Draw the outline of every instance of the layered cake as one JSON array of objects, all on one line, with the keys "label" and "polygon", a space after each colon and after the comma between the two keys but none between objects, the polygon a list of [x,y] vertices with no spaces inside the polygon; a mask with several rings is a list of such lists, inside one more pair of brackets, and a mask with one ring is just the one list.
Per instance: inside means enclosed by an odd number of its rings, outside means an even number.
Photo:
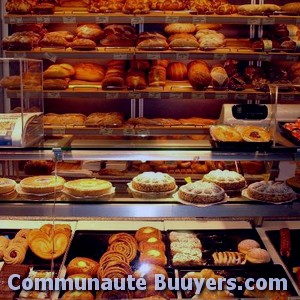
[{"label": "layered cake", "polygon": [[92,178],[93,179],[87,178],[89,179],[81,179],[69,181],[65,183],[64,188],[65,192],[72,195],[76,197],[100,196],[109,193],[112,187],[112,185],[109,181]]},{"label": "layered cake", "polygon": [[7,178],[0,178],[0,194],[5,194],[13,192],[15,188],[16,182],[14,180]]},{"label": "layered cake", "polygon": [[132,186],[135,190],[143,192],[168,192],[173,190],[176,188],[176,184],[175,179],[171,176],[165,173],[157,172],[145,172],[133,178],[132,182]]},{"label": "layered cake", "polygon": [[202,180],[207,182],[211,182],[216,184],[225,190],[237,190],[242,188],[245,187],[246,183],[245,178],[240,174],[234,171],[224,170],[213,170],[204,176]]},{"label": "layered cake", "polygon": [[35,176],[26,178],[22,180],[21,179],[20,185],[23,191],[27,193],[40,194],[53,193],[53,192],[62,190],[63,186],[65,182],[64,178],[63,178],[59,176],[53,176],[50,175],[46,176]]},{"label": "layered cake", "polygon": [[249,197],[254,199],[272,202],[281,202],[290,201],[294,199],[296,199],[296,195],[292,189],[284,183],[282,182],[276,182],[268,181],[270,182],[260,181],[249,185],[247,191]]},{"label": "layered cake", "polygon": [[216,203],[221,201],[224,200],[225,196],[225,192],[222,188],[215,184],[210,182],[201,181],[197,181],[195,182],[186,184],[186,185],[180,187],[178,194],[180,199],[181,199],[188,202],[194,203],[205,204]]}]

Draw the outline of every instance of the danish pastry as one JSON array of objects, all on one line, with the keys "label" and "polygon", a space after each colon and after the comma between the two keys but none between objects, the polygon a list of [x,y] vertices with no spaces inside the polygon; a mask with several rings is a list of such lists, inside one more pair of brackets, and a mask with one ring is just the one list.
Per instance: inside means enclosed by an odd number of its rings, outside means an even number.
[{"label": "danish pastry", "polygon": [[3,194],[5,194],[13,192],[15,188],[16,184],[16,182],[14,180],[6,178],[0,178],[0,195]]},{"label": "danish pastry", "polygon": [[224,142],[239,142],[243,140],[239,132],[237,131],[233,128],[229,126],[225,125],[219,125],[215,126],[211,126],[210,129],[210,133],[213,139]]},{"label": "danish pastry", "polygon": [[149,227],[143,227],[138,230],[135,235],[136,240],[139,242],[146,240],[153,237],[158,238],[156,239],[161,240],[162,238],[162,236],[161,231],[153,227]]},{"label": "danish pastry", "polygon": [[148,263],[157,265],[161,266],[165,266],[167,262],[167,259],[163,251],[156,249],[149,249],[141,253],[139,259],[140,263]]},{"label": "danish pastry", "polygon": [[97,275],[98,267],[99,269],[99,264],[95,261],[89,258],[83,257],[76,257],[70,261],[67,267],[67,274],[69,275],[80,274],[84,274],[94,277]]},{"label": "danish pastry", "polygon": [[25,258],[26,253],[26,249],[25,248],[22,244],[18,243],[12,243],[5,249],[3,259],[5,263],[10,264],[22,264]]}]

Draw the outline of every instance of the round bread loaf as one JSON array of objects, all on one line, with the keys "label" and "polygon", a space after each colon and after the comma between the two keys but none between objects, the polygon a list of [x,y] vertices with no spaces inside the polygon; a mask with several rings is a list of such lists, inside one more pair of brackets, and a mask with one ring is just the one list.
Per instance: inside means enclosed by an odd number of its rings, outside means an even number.
[{"label": "round bread loaf", "polygon": [[187,69],[186,65],[180,62],[173,62],[168,65],[167,71],[167,75],[168,79],[175,81],[181,81],[187,79]]},{"label": "round bread loaf", "polygon": [[188,78],[191,84],[194,89],[201,90],[209,86],[211,82],[211,77],[209,69],[207,64],[203,61],[198,60],[200,61],[194,61],[188,64]]},{"label": "round bread loaf", "polygon": [[8,178],[0,178],[0,194],[5,194],[13,192],[15,188],[16,184],[17,183],[13,180]]}]

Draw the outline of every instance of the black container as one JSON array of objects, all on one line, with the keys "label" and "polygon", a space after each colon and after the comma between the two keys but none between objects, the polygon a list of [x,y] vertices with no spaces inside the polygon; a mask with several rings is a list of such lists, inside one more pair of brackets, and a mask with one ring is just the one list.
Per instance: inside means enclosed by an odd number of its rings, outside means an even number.
[{"label": "black container", "polygon": [[[238,245],[242,240],[247,239],[252,239],[258,242],[261,248],[266,249],[259,235],[256,230],[252,229],[221,229],[219,230],[197,230],[188,231],[196,234],[202,245],[202,254],[203,266],[214,266],[214,261],[212,255],[215,252],[231,251],[236,252],[238,251]],[[257,268],[266,266],[267,265],[272,265],[272,260],[268,263],[264,264],[253,264],[246,261],[246,266],[254,265],[258,267]],[[177,269],[183,268],[187,268],[187,266],[176,266]],[[191,269],[200,268],[197,266],[192,266]],[[237,266],[226,266],[223,267],[228,267],[232,268]],[[169,252],[169,256],[172,257],[171,252]],[[176,230],[176,232],[183,232],[185,231],[180,231]],[[168,245],[170,242],[168,240]]]},{"label": "black container", "polygon": [[[248,298],[243,295],[245,291],[245,287],[244,283],[246,278],[252,278],[256,279],[261,278],[267,279],[272,278],[280,278],[278,279],[285,278],[287,281],[287,290],[291,296],[297,296],[297,293],[294,288],[286,273],[281,265],[273,265],[269,266],[265,266],[264,269],[257,268],[256,266],[252,266],[244,267],[246,266],[232,268],[214,267],[210,267],[216,274],[228,279],[231,278],[236,278],[239,286],[242,286],[230,292],[237,298]],[[182,278],[186,273],[190,272],[194,272],[196,270],[189,270],[185,269],[179,271],[179,277]],[[188,298],[192,296],[185,293],[185,291],[182,291],[183,298]],[[201,272],[200,271],[204,269],[204,267],[198,267],[197,271]]]},{"label": "black container", "polygon": [[248,151],[251,150],[265,150],[270,149],[273,144],[273,141],[263,142],[242,142],[244,141],[238,142],[229,142],[219,141],[212,139],[211,140],[211,145],[215,148],[231,150],[235,151],[238,149],[244,149]]},{"label": "black container", "polygon": [[291,229],[290,231],[291,247],[291,256],[289,257],[281,256],[280,253],[280,231],[278,230],[266,231],[266,234],[277,251],[290,273],[295,279],[296,281],[296,274],[293,273],[293,267],[300,267],[300,255],[299,257],[300,249],[300,245],[299,241],[300,233],[300,229]]},{"label": "black container", "polygon": [[278,123],[280,130],[280,131],[282,135],[283,136],[288,140],[292,142],[294,144],[298,146],[300,146],[300,140],[296,138],[296,137],[292,135],[292,132],[284,127],[284,125],[288,122],[278,122]]}]

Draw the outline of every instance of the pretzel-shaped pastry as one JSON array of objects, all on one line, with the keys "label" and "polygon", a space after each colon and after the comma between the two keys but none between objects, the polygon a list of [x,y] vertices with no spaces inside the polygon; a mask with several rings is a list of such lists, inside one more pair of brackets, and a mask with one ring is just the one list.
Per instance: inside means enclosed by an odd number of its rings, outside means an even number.
[{"label": "pretzel-shaped pastry", "polygon": [[22,244],[18,243],[12,243],[5,249],[3,259],[5,263],[10,264],[22,264],[25,258],[26,252],[26,250]]},{"label": "pretzel-shaped pastry", "polygon": [[234,252],[227,251],[223,252],[214,252],[212,256],[213,256],[215,266],[216,265],[241,265],[246,263],[246,258],[244,254],[238,252]]},{"label": "pretzel-shaped pastry", "polygon": [[22,229],[20,230],[16,233],[15,238],[19,237],[25,239],[27,239],[28,235],[29,234],[31,230],[29,229]]}]

